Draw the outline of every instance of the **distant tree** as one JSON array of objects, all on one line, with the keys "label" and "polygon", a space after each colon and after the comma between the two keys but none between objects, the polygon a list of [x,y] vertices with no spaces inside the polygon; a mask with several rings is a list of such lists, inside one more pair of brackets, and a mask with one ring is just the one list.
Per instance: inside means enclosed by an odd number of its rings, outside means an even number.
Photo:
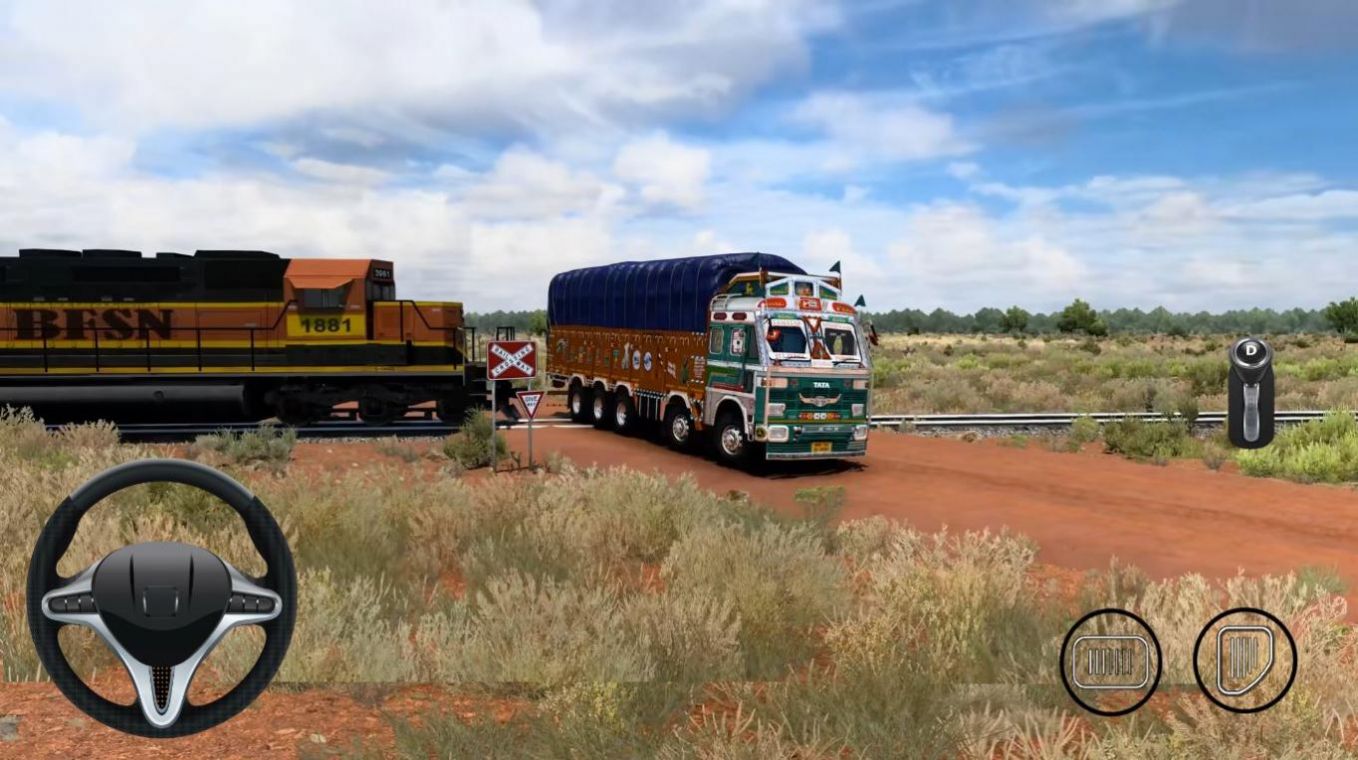
[{"label": "distant tree", "polygon": [[1057,328],[1060,332],[1067,333],[1082,332],[1092,336],[1103,336],[1108,334],[1107,324],[1087,302],[1077,298],[1074,302],[1063,310],[1057,320]]},{"label": "distant tree", "polygon": [[989,333],[1005,332],[1003,325],[1004,313],[995,308],[988,307],[978,310],[972,317],[975,331]]},{"label": "distant tree", "polygon": [[1324,316],[1329,325],[1344,337],[1347,342],[1358,342],[1358,297],[1339,302],[1331,302],[1323,311]]},{"label": "distant tree", "polygon": [[528,333],[535,335],[546,335],[548,328],[548,324],[546,312],[541,310],[533,312],[529,317],[528,324]]},{"label": "distant tree", "polygon": [[1022,333],[1027,330],[1032,315],[1027,311],[1016,305],[1006,310],[1003,314],[1000,321],[1000,327],[1003,332],[1010,333]]}]

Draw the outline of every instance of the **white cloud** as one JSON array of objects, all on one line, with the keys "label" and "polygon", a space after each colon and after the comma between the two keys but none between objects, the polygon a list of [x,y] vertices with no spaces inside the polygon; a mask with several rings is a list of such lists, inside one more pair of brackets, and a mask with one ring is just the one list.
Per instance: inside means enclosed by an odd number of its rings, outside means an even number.
[{"label": "white cloud", "polygon": [[829,138],[838,152],[829,163],[826,169],[849,169],[873,160],[916,161],[965,154],[974,148],[957,134],[951,115],[927,109],[918,104],[896,96],[874,96],[848,92],[823,92],[811,96],[797,105],[791,114],[794,121],[813,127]]},{"label": "white cloud", "polygon": [[636,185],[641,196],[649,205],[669,205],[687,210],[694,210],[703,203],[705,195],[704,189],[711,169],[711,155],[707,150],[679,144],[663,134],[659,134],[632,141],[622,147],[613,163],[613,172],[620,179]]},{"label": "white cloud", "polygon": [[[619,203],[624,189],[614,184],[604,182],[590,172],[576,170],[565,164],[524,148],[512,148],[501,155],[492,170],[483,177],[477,177],[465,194],[472,213],[479,217],[494,218],[537,218],[586,213],[591,211],[606,212]],[[443,167],[442,177],[448,178],[456,171],[453,167]],[[463,180],[476,176],[464,171]]]},{"label": "white cloud", "polygon": [[368,167],[332,162],[308,157],[297,159],[291,162],[291,166],[300,173],[314,179],[337,184],[358,185],[373,185],[380,184],[390,179],[390,175],[386,172]]},{"label": "white cloud", "polygon": [[93,121],[125,131],[145,132],[162,127],[210,128],[262,124],[322,113],[333,138],[371,147],[382,138],[374,125],[418,136],[428,131],[474,132],[494,125],[544,133],[650,119],[663,114],[717,113],[775,74],[806,61],[806,36],[838,22],[826,0],[702,0],[691,3],[591,3],[515,0],[417,0],[379,5],[359,0],[242,0],[230,3],[133,0],[118,3],[15,0],[0,7],[0,44],[6,53],[0,88],[35,98],[78,104]]}]

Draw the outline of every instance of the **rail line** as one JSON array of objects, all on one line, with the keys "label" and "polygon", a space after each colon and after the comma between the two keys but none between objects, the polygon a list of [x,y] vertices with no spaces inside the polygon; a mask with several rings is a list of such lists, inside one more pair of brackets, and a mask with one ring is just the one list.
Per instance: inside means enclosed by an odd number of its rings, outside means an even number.
[{"label": "rail line", "polygon": [[[876,428],[899,428],[926,431],[993,429],[1057,429],[1070,426],[1079,418],[1090,418],[1101,424],[1131,418],[1152,422],[1183,418],[1144,412],[1100,412],[1092,413],[920,414],[889,414],[872,416],[869,423]],[[415,410],[416,415],[387,425],[369,425],[341,412],[331,420],[294,428],[300,439],[324,439],[390,437],[441,437],[458,431],[458,425],[438,421],[428,414],[419,415],[420,410]],[[241,433],[259,428],[259,423],[248,422],[194,423],[130,423],[118,425],[119,436],[126,442],[177,442],[194,440],[195,436],[223,432]],[[1277,411],[1275,418],[1281,425],[1322,419],[1326,411]],[[591,426],[572,422],[563,416],[541,417],[533,423],[536,427],[587,428]],[[1205,412],[1196,417],[1192,424],[1205,427],[1225,424],[1226,412]],[[522,427],[525,423],[499,419],[496,427],[503,429]],[[58,429],[60,425],[48,424],[49,431]]]}]

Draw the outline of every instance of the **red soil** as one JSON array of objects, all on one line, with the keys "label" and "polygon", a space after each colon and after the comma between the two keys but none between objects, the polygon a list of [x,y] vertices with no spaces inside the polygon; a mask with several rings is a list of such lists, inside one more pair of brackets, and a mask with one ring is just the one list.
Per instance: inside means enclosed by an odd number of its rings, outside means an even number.
[{"label": "red soil", "polygon": [[[534,431],[536,458],[556,450],[580,466],[625,466],[674,476],[690,472],[704,488],[720,493],[738,489],[777,509],[797,513],[796,490],[817,486],[845,487],[844,520],[879,515],[905,520],[924,530],[1006,529],[1032,537],[1041,548],[1034,576],[1060,596],[1074,592],[1079,570],[1107,568],[1112,559],[1141,567],[1154,578],[1195,572],[1211,577],[1284,572],[1307,566],[1333,567],[1352,589],[1358,587],[1358,491],[1344,487],[1307,486],[1211,471],[1194,461],[1159,467],[1092,452],[1073,454],[1010,447],[984,440],[973,442],[882,433],[872,436],[869,455],[859,463],[774,467],[759,476],[724,468],[702,457],[672,452],[654,443],[587,429],[544,427]],[[377,698],[358,699],[339,689],[313,689],[295,694],[274,689],[228,725],[185,740],[151,741],[119,735],[79,715],[49,684],[0,685],[0,715],[20,716],[18,741],[0,742],[0,757],[213,758],[295,757],[300,747],[318,749],[313,734],[331,748],[368,735],[390,743],[390,731],[381,714],[417,715],[435,706],[503,718],[512,707],[474,702],[434,687],[408,687]],[[319,442],[298,445],[293,466],[325,472],[401,460],[381,454],[371,443]],[[411,466],[424,477],[439,477],[439,462],[423,458]],[[526,449],[523,426],[506,433],[515,450]],[[456,589],[462,580],[452,571],[442,581]],[[490,477],[482,470],[468,477]]]}]

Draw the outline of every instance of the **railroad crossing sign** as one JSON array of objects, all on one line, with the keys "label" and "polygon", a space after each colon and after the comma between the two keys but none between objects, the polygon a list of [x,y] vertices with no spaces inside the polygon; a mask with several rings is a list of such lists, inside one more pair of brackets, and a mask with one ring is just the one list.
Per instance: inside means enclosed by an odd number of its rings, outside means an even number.
[{"label": "railroad crossing sign", "polygon": [[530,379],[536,377],[536,352],[535,343],[531,341],[490,341],[488,348],[488,360],[487,373],[490,380]]},{"label": "railroad crossing sign", "polygon": [[541,400],[546,391],[518,391],[516,395],[522,404],[530,421],[534,419]]}]

